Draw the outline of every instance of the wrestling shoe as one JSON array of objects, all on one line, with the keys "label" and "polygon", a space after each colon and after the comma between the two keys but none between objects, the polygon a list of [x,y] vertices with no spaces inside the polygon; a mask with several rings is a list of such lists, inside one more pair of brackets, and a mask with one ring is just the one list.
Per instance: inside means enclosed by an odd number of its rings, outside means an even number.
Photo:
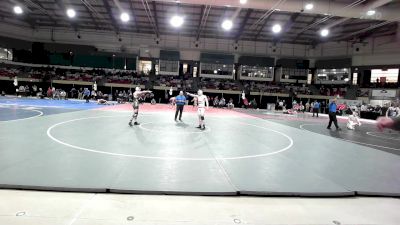
[{"label": "wrestling shoe", "polygon": [[134,125],[140,125],[140,123],[136,122],[134,122]]},{"label": "wrestling shoe", "polygon": [[199,129],[204,130],[206,129],[204,125],[202,128]]},{"label": "wrestling shoe", "polygon": [[131,128],[133,126],[132,122],[129,122],[128,124]]},{"label": "wrestling shoe", "polygon": [[195,128],[197,128],[201,129],[202,127],[200,125]]}]

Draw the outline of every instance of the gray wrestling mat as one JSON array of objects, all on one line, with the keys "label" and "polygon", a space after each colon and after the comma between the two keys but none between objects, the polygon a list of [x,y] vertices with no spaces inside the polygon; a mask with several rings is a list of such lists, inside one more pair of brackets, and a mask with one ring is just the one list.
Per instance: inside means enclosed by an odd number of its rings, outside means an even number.
[{"label": "gray wrestling mat", "polygon": [[[223,111],[206,115],[207,130],[203,131],[196,129],[197,118],[194,113],[184,113],[184,123],[174,123],[172,110],[139,114],[141,126],[131,127],[126,125],[132,113],[95,110],[87,110],[38,116],[32,119],[0,122],[0,187],[5,188],[95,192],[139,193],[204,195],[276,195],[299,196],[351,196],[357,194],[367,195],[400,196],[400,156],[363,145],[350,142],[326,135],[275,121],[253,117],[243,114],[232,115]],[[316,123],[313,125],[324,128],[326,124]],[[387,140],[396,144],[399,140]]]}]

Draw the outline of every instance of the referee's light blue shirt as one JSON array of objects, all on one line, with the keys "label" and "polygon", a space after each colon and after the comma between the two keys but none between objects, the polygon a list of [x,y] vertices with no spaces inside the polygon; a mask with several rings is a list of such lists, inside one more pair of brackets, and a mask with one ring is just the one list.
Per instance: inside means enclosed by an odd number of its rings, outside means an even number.
[{"label": "referee's light blue shirt", "polygon": [[332,103],[334,102],[330,103],[329,108],[329,112],[334,112],[335,114],[337,110],[337,106],[336,103]]},{"label": "referee's light blue shirt", "polygon": [[182,95],[183,96],[179,95],[175,98],[176,104],[177,105],[185,105],[186,101],[186,97]]}]

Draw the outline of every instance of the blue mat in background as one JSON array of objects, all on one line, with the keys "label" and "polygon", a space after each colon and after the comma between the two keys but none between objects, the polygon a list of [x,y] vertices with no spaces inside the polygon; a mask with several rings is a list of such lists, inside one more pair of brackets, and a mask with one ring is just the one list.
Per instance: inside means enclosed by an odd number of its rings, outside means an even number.
[{"label": "blue mat in background", "polygon": [[98,105],[95,101],[87,103],[81,100],[61,100],[39,99],[29,98],[7,97],[0,97],[0,122],[3,121],[17,120],[24,119],[37,116],[42,112],[43,116],[62,113],[93,109],[104,107],[104,105]]},{"label": "blue mat in background", "polygon": [[21,106],[44,107],[61,108],[70,109],[79,109],[83,110],[88,109],[98,108],[105,107],[102,105],[98,105],[97,102],[92,102],[86,103],[85,101],[81,100],[60,100],[40,99],[28,98],[8,97],[0,97],[0,105],[14,105]]}]

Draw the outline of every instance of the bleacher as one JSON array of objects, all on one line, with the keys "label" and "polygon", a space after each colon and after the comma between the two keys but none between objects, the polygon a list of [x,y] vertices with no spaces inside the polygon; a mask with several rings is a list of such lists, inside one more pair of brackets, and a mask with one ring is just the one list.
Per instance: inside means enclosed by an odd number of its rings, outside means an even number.
[{"label": "bleacher", "polygon": [[202,78],[199,85],[200,85],[200,88],[205,89],[227,90],[236,91],[240,90],[239,86],[238,85],[235,81],[231,80],[216,79],[210,78]]}]

